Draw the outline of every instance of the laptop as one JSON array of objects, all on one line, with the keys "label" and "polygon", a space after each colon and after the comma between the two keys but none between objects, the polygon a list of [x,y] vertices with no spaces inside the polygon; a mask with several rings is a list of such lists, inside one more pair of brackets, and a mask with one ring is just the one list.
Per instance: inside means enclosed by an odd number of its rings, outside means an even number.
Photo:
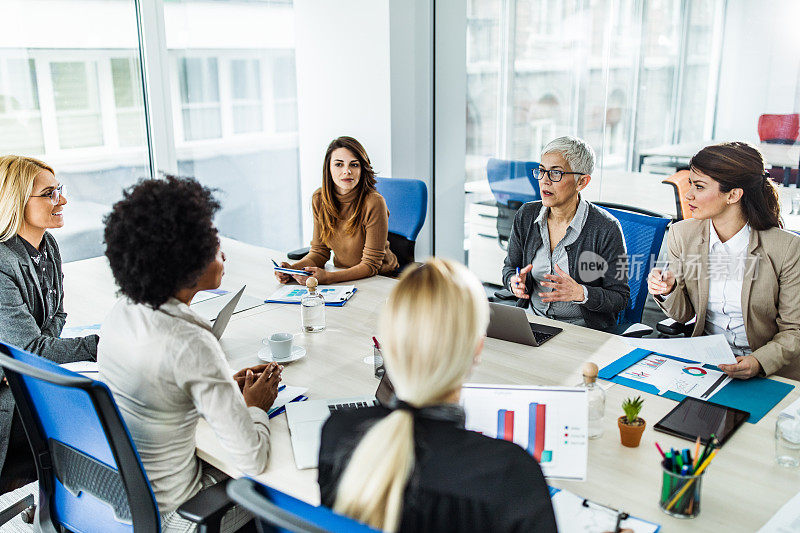
[{"label": "laptop", "polygon": [[486,336],[530,346],[539,346],[561,332],[562,328],[533,323],[529,322],[526,312],[523,308],[490,302],[490,321]]},{"label": "laptop", "polygon": [[242,287],[220,311],[217,316],[212,327],[212,332],[217,339],[219,340],[224,332],[241,298],[246,286],[246,285]]},{"label": "laptop", "polygon": [[318,459],[322,426],[332,412],[348,409],[356,409],[381,405],[388,405],[394,394],[394,388],[385,372],[374,396],[366,396],[325,400],[312,400],[301,402],[293,402],[286,404],[286,413],[295,462],[298,469],[316,468],[318,464]]}]

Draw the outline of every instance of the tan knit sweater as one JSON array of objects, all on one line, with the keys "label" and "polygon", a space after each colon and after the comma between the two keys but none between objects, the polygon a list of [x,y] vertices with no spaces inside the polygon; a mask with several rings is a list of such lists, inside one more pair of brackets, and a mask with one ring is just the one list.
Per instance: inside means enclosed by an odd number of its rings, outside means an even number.
[{"label": "tan knit sweater", "polygon": [[316,266],[322,268],[329,259],[332,250],[334,254],[334,267],[352,269],[347,278],[357,279],[380,274],[390,274],[398,268],[398,260],[391,250],[387,239],[389,214],[384,198],[377,192],[370,193],[365,200],[363,219],[354,234],[349,234],[344,227],[347,221],[354,211],[357,193],[355,189],[344,195],[336,194],[341,206],[341,215],[332,235],[327,242],[322,242],[320,215],[322,196],[322,190],[317,188],[312,197],[312,204],[314,223],[310,253],[292,266],[299,268],[306,266]]}]

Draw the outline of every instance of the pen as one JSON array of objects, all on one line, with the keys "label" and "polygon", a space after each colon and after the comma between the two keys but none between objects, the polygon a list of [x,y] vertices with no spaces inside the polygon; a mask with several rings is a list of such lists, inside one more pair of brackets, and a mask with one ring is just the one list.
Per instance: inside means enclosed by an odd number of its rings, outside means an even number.
[{"label": "pen", "polygon": [[624,513],[622,511],[618,511],[617,516],[616,522],[614,530],[614,533],[620,533],[621,531],[620,525],[623,518]]},{"label": "pen", "polygon": [[271,259],[271,260],[275,267],[279,267],[279,264],[273,259]]},{"label": "pen", "polygon": [[699,460],[700,442],[700,437],[698,434],[696,441],[694,456],[694,459],[693,468],[696,468]]},{"label": "pen", "polygon": [[664,281],[666,273],[669,271],[669,264],[667,263],[665,263],[664,267],[661,272],[661,280]]},{"label": "pen", "polygon": [[654,444],[664,460],[666,458],[665,454],[660,446],[656,441]]},{"label": "pen", "polygon": [[380,351],[380,346],[378,341],[374,335],[372,338],[375,348],[379,349]]}]

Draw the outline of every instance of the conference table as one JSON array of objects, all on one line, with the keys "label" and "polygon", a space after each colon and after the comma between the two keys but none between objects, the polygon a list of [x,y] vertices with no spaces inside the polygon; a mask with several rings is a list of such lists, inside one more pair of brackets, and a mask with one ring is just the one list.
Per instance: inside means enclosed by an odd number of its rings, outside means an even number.
[{"label": "conference table", "polygon": [[[585,482],[550,479],[549,484],[662,525],[664,531],[756,531],[800,489],[800,470],[783,469],[774,462],[774,429],[778,412],[800,396],[799,386],[757,424],[746,423],[722,448],[704,476],[702,491],[702,511],[695,520],[683,520],[667,516],[658,507],[661,482],[660,456],[653,443],[657,441],[663,447],[685,448],[694,444],[652,430],[652,425],[677,404],[673,401],[645,393],[642,414],[648,425],[638,449],[621,446],[617,425],[623,399],[640,393],[627,387],[601,382],[607,393],[603,437],[589,441],[588,476]],[[378,384],[371,365],[363,360],[372,353],[372,336],[376,334],[378,315],[396,280],[378,276],[354,282],[359,290],[343,308],[326,307],[327,329],[317,333],[303,333],[300,324],[300,309],[298,305],[266,304],[235,314],[220,341],[233,371],[260,363],[256,353],[263,347],[262,339],[275,332],[295,333],[295,342],[307,349],[306,357],[284,365],[283,382],[289,385],[307,387],[310,399],[324,399],[373,394]],[[538,318],[534,320],[564,328],[563,332],[538,348],[487,338],[480,362],[468,380],[476,383],[572,386],[579,382],[582,363],[593,360],[600,368],[630,351],[622,339],[599,331]],[[116,300],[115,286],[105,257],[64,264],[65,309],[68,313],[67,327],[100,323]],[[268,259],[283,260],[284,254],[224,238],[221,245],[227,257],[222,288],[233,291],[246,284],[245,294],[264,299],[278,287]],[[320,504],[316,470],[296,470],[285,414],[271,420],[271,456],[269,468],[258,480],[310,503]],[[209,426],[201,420],[197,433],[197,455],[235,478],[243,475]],[[776,377],[797,387],[800,383]]]}]

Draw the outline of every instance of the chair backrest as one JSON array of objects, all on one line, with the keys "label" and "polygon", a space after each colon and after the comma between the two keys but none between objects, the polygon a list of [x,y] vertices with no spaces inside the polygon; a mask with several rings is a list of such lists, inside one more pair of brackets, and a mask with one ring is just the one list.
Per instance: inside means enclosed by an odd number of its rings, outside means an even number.
[{"label": "chair backrest", "polygon": [[73,532],[139,532],[160,531],[160,517],[155,499],[145,472],[126,426],[106,385],[67,370],[47,360],[4,343],[0,342],[0,362],[10,386],[35,458],[40,490],[39,509],[39,525],[42,531],[55,531],[60,525]]},{"label": "chair backrest", "polygon": [[539,162],[505,160],[490,158],[487,162],[487,179],[495,199],[499,204],[508,205],[509,201],[516,201],[522,203],[532,201],[541,200],[541,196],[538,182],[533,176],[533,170],[539,166]]},{"label": "chair backrest", "polygon": [[647,297],[647,277],[658,256],[667,226],[672,220],[649,211],[624,205],[595,203],[605,209],[620,222],[626,246],[628,261],[628,282],[630,290],[630,296],[628,305],[620,317],[619,323],[636,323],[641,321],[645,302]]},{"label": "chair backrest", "polygon": [[426,219],[428,190],[424,182],[418,179],[402,178],[391,178],[377,177],[376,189],[384,198],[390,213],[389,220],[389,231],[402,236],[412,241],[416,241],[418,235]]},{"label": "chair backrest", "polygon": [[662,183],[672,186],[674,190],[677,218],[677,220],[687,219],[692,217],[688,202],[685,197],[690,187],[689,177],[691,171],[683,169],[679,171],[662,181]]},{"label": "chair backrest", "polygon": [[792,144],[797,140],[800,133],[800,114],[761,114],[758,121],[758,132],[761,142],[784,144]]},{"label": "chair backrest", "polygon": [[427,205],[427,188],[424,182],[418,179],[377,177],[376,189],[384,197],[389,211],[389,239],[390,248],[397,257],[401,268],[414,261],[414,250],[417,237],[426,219]]},{"label": "chair backrest", "polygon": [[266,532],[318,533],[331,532],[362,533],[377,533],[374,529],[350,518],[338,514],[328,508],[321,506],[316,507],[248,478],[239,478],[228,483],[227,490],[229,498],[253,514],[260,523],[260,530]]}]

